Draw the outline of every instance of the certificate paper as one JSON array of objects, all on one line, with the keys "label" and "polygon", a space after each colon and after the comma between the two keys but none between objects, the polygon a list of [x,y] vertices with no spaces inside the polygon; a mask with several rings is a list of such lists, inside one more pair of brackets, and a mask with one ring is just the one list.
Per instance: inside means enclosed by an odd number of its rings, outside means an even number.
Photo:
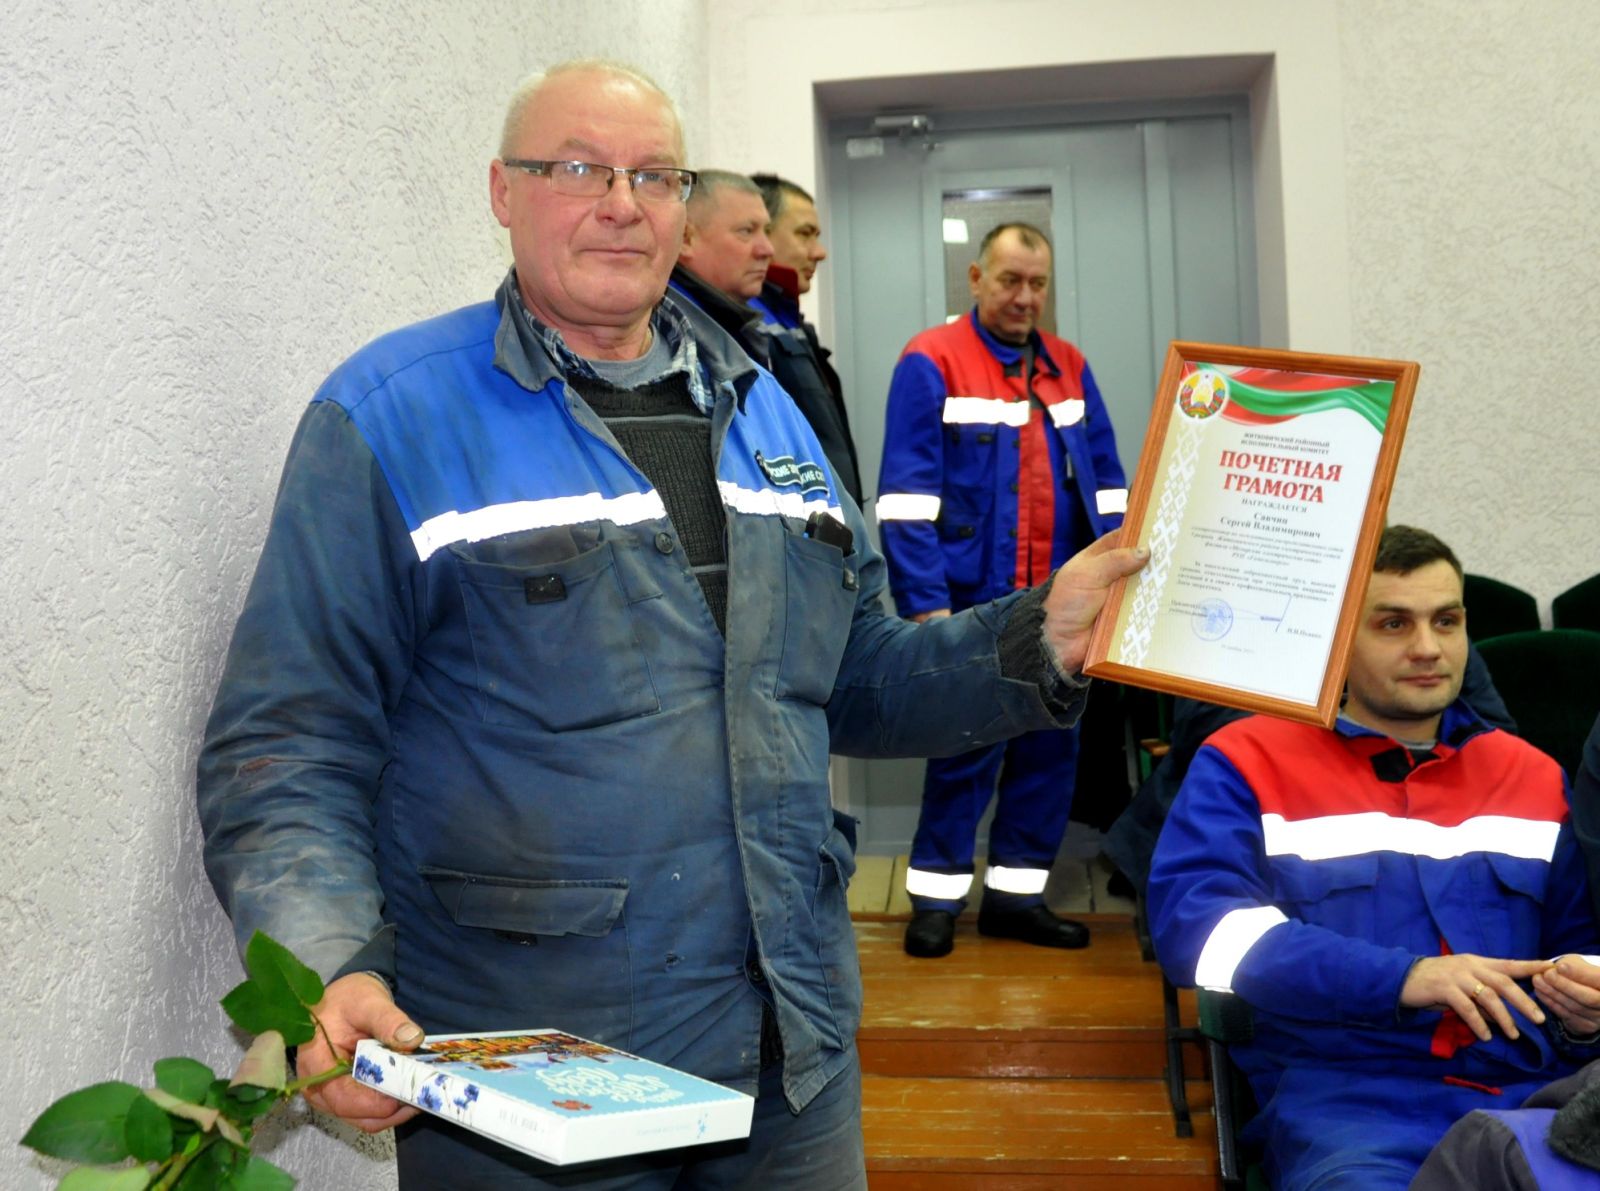
[{"label": "certificate paper", "polygon": [[1212,701],[1322,723],[1334,720],[1349,647],[1382,521],[1417,370],[1415,364],[1175,343],[1167,363],[1129,508],[1128,526],[1151,552],[1151,563],[1114,594],[1091,645],[1087,673]]}]

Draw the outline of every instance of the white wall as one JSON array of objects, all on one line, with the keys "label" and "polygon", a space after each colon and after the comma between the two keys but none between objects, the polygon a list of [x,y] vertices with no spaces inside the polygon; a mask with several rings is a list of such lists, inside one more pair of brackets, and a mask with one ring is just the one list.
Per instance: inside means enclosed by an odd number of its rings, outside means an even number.
[{"label": "white wall", "polygon": [[[1600,411],[1579,374],[1600,305],[1600,224],[1592,213],[1600,182],[1600,107],[1592,102],[1592,80],[1600,63],[1600,10],[1585,0],[1452,2],[1448,0],[1007,0],[819,0],[779,7],[760,0],[710,0],[712,62],[709,159],[731,168],[770,168],[819,186],[819,101],[865,79],[890,103],[913,107],[951,92],[917,76],[1073,65],[1098,73],[1115,63],[1123,80],[1144,90],[1153,69],[1184,79],[1194,58],[1270,54],[1274,65],[1251,89],[1257,175],[1255,197],[1263,344],[1300,349],[1418,359],[1424,370],[1390,516],[1431,527],[1455,545],[1468,567],[1519,584],[1546,604],[1553,595],[1600,569],[1600,463],[1590,444],[1600,431]],[[816,312],[829,333],[827,265],[816,290]]]},{"label": "white wall", "polygon": [[1591,371],[1600,324],[1600,110],[1593,93],[1600,67],[1600,8],[1586,0],[1460,4],[1444,0],[1347,0],[1340,7],[1350,254],[1349,286],[1354,340],[1364,352],[1420,359],[1423,371],[1390,516],[1429,527],[1454,544],[1468,567],[1534,592],[1542,604],[1600,568],[1600,408]]},{"label": "white wall", "polygon": [[[0,896],[0,1035],[9,1092],[0,1105],[0,1187],[50,1187],[52,1170],[13,1143],[57,1094],[106,1078],[148,1083],[154,1059],[187,1053],[230,1071],[241,1051],[215,1001],[241,977],[224,919],[202,874],[192,792],[193,759],[229,632],[260,544],[285,446],[316,383],[348,352],[380,331],[493,293],[507,261],[486,200],[487,167],[506,94],[526,71],[582,53],[625,57],[652,71],[683,105],[692,147],[705,139],[704,0],[478,0],[457,4],[279,2],[272,4],[62,0],[7,6],[0,55],[0,390],[6,428],[0,448],[0,588],[5,594],[0,653],[0,812],[7,847]],[[298,1127],[269,1155],[315,1188],[392,1186],[387,1142],[358,1148]]]}]

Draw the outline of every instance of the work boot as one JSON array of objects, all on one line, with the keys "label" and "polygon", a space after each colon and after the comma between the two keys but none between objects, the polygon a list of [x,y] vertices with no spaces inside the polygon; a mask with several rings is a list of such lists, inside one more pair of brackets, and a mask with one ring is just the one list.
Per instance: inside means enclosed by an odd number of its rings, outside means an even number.
[{"label": "work boot", "polygon": [[[1089,942],[1089,928],[1082,923],[1059,917],[1042,904],[1013,909],[1002,909],[986,904],[981,907],[977,924],[979,933],[988,936],[1014,939],[1036,945],[1068,949],[1085,948]],[[910,934],[908,930],[907,950],[910,950]]]},{"label": "work boot", "polygon": [[942,910],[916,910],[907,927],[903,946],[907,954],[921,958],[936,958],[949,954],[953,949],[955,914]]}]

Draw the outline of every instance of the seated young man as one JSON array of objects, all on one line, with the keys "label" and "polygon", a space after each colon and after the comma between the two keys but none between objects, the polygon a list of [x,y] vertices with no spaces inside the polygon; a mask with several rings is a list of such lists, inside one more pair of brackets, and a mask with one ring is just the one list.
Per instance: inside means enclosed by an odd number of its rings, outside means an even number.
[{"label": "seated young man", "polygon": [[1235,992],[1255,1009],[1254,1040],[1231,1048],[1262,1108],[1244,1138],[1264,1145],[1268,1178],[1274,1189],[1405,1188],[1429,1150],[1457,1118],[1478,1107],[1515,1107],[1532,1091],[1600,1052],[1600,967],[1582,957],[1600,950],[1582,861],[1571,830],[1565,780],[1556,762],[1518,739],[1484,724],[1458,699],[1467,653],[1460,564],[1446,545],[1424,531],[1395,526],[1383,534],[1350,662],[1345,705],[1333,730],[1255,715],[1219,730],[1197,753],[1157,845],[1148,887],[1152,933],[1162,965],[1175,983]]}]

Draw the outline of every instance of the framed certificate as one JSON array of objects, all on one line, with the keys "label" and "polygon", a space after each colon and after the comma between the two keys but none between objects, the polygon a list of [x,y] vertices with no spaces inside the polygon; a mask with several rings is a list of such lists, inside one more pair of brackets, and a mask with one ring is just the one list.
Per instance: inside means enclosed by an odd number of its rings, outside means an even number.
[{"label": "framed certificate", "polygon": [[1091,640],[1085,674],[1183,696],[1328,726],[1336,719],[1348,658],[1389,498],[1419,368],[1413,363],[1174,341],[1168,353],[1125,518],[1123,542],[1148,546],[1152,557],[1143,571],[1114,587]]}]

